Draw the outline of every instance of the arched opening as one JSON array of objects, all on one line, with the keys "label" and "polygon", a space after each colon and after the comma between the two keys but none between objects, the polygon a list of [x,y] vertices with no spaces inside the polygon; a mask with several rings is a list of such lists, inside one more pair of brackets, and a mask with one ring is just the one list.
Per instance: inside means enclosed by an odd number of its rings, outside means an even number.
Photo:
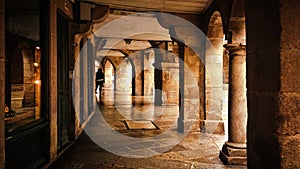
[{"label": "arched opening", "polygon": [[132,67],[131,70],[131,95],[134,96],[135,96],[136,81],[135,77],[136,79],[136,72],[134,63],[131,57],[125,57],[126,63],[130,63],[131,67]]},{"label": "arched opening", "polygon": [[149,50],[146,50],[144,53],[144,67],[143,74],[144,78],[143,90],[143,95],[144,97],[143,104],[150,104],[154,103],[154,69],[153,65],[155,61],[153,48]]},{"label": "arched opening", "polygon": [[209,126],[214,126],[210,129],[206,128],[207,132],[210,132],[218,134],[222,134],[227,133],[227,120],[228,112],[227,108],[228,100],[228,55],[224,55],[224,51],[225,51],[223,46],[225,42],[223,29],[222,18],[220,12],[215,11],[212,15],[208,26],[207,37],[210,42],[206,47],[206,54],[205,88],[205,121],[208,123],[213,123]]},{"label": "arched opening", "polygon": [[115,70],[113,69],[115,69],[113,65],[110,60],[107,59],[105,65],[104,65],[105,81],[105,88],[103,89],[107,89],[114,90],[115,86],[115,72],[114,74]]},{"label": "arched opening", "polygon": [[[99,94],[96,95],[98,99],[99,100],[105,105],[113,105],[114,103],[114,93],[116,81],[114,80],[116,79],[115,74],[115,67],[112,62],[111,60],[106,57],[105,57],[102,62],[103,64],[100,63],[96,61],[96,70],[101,67],[103,69],[105,80],[103,85],[102,94],[100,97]],[[101,100],[100,98],[101,96]]]},{"label": "arched opening", "polygon": [[115,82],[116,80],[115,87],[115,105],[131,105],[132,101],[131,97],[132,93],[132,77],[133,79],[132,72],[133,67],[132,65],[128,58],[129,57],[121,57],[117,60],[119,60],[119,63],[116,69],[116,77]]}]

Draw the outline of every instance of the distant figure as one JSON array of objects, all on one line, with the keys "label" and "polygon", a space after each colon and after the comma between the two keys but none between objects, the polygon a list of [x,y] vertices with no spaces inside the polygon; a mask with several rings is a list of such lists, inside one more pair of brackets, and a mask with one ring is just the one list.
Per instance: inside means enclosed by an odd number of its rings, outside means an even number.
[{"label": "distant figure", "polygon": [[104,73],[102,72],[102,68],[99,68],[97,72],[96,73],[96,84],[95,93],[97,93],[98,86],[100,86],[100,90],[99,88],[100,92],[100,97],[101,95],[102,89],[105,79]]}]

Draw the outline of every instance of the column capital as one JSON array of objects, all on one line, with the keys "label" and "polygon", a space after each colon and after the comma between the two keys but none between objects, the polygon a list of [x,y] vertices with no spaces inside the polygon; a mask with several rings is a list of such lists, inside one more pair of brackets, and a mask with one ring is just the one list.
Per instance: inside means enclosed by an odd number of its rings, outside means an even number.
[{"label": "column capital", "polygon": [[222,47],[227,48],[225,49],[229,51],[229,55],[232,56],[246,56],[246,45],[241,44],[237,44],[233,43],[234,44],[226,44]]}]

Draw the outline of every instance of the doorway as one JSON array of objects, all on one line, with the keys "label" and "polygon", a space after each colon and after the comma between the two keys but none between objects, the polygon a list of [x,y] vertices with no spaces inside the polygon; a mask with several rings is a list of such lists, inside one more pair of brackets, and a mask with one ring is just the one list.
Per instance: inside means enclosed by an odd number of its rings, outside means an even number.
[{"label": "doorway", "polygon": [[63,147],[69,140],[69,121],[70,117],[69,110],[69,78],[68,74],[69,70],[68,47],[68,32],[69,34],[68,27],[68,20],[64,17],[58,13],[57,18],[57,98],[58,96],[57,110],[58,114],[57,118],[58,122],[57,121],[58,127],[58,149]]}]

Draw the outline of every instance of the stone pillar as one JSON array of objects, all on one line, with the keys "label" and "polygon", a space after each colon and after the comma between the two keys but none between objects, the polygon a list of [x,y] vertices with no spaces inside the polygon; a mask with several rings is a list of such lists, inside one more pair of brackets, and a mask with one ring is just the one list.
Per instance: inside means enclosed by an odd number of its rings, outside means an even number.
[{"label": "stone pillar", "polygon": [[162,71],[162,89],[164,94],[163,95],[163,105],[178,105],[179,103],[179,63],[163,62],[161,63]]},{"label": "stone pillar", "polygon": [[[74,81],[74,92],[73,94],[74,102],[78,104],[73,105],[76,112],[81,112],[81,104],[79,104],[81,102],[81,94],[80,89],[81,83],[83,76],[81,76],[81,72],[80,71],[81,67],[80,63],[82,62],[77,60],[77,59],[81,59],[80,54],[81,54],[80,50],[81,52],[80,44],[81,40],[91,34],[92,32],[93,25],[91,24],[82,24],[78,25],[78,30],[76,30],[77,34],[74,34],[74,61],[76,61],[74,67],[73,79]],[[80,117],[78,116],[76,117],[75,118],[75,140],[79,136],[82,130],[81,126],[80,125]]]},{"label": "stone pillar", "polygon": [[57,157],[57,148],[58,142],[57,138],[58,134],[57,123],[57,99],[58,101],[57,94],[57,84],[56,80],[51,80],[53,79],[57,79],[57,28],[56,30],[57,24],[57,8],[54,2],[52,0],[49,6],[49,32],[48,36],[49,40],[49,73],[47,74],[49,77],[49,116],[50,140],[49,144],[50,144],[49,156],[49,160],[50,162],[54,161]]},{"label": "stone pillar", "polygon": [[228,141],[224,144],[222,149],[220,152],[220,157],[222,161],[226,164],[243,165],[247,165],[246,140],[246,135],[247,113],[246,86],[246,46],[238,44],[228,44],[224,46],[229,52],[230,59],[229,60],[229,105],[228,130],[229,136]]},{"label": "stone pillar", "polygon": [[96,47],[95,40],[95,36],[92,35],[88,41],[87,44],[88,45],[87,48],[88,68],[88,87],[89,85],[88,92],[88,99],[89,107],[88,112],[89,110],[89,115],[93,113],[95,109],[96,106],[98,106],[96,103],[96,98],[94,94],[95,92],[95,66],[96,54],[95,45]]},{"label": "stone pillar", "polygon": [[154,63],[154,51],[152,50],[145,52],[144,67],[144,96],[148,96],[152,97],[154,94],[154,68],[152,64]]},{"label": "stone pillar", "polygon": [[199,79],[199,71],[200,65],[199,59],[196,53],[189,47],[184,45],[185,44],[180,44],[179,48],[180,52],[179,71],[179,100],[180,98],[179,105],[180,105],[178,121],[178,132],[185,133],[192,131],[200,131],[199,118],[199,106],[200,102],[199,93],[199,85],[198,87]]},{"label": "stone pillar", "polygon": [[[116,73],[116,77],[115,82],[116,80],[115,91],[115,102],[114,100],[115,106],[125,105],[130,106],[132,105],[132,100],[131,96],[132,92],[132,75],[130,76],[131,73],[134,68],[134,66],[130,63],[128,58],[120,57],[118,57],[118,59],[117,63],[116,60],[117,57],[113,57],[115,58]],[[140,66],[140,64],[135,64],[137,72],[141,72],[141,68],[137,66]],[[140,90],[141,88],[141,84],[139,87],[136,83],[136,88],[137,86]],[[139,82],[142,82],[140,81],[142,80],[138,79]],[[139,60],[137,59],[137,61],[141,61]]]}]

